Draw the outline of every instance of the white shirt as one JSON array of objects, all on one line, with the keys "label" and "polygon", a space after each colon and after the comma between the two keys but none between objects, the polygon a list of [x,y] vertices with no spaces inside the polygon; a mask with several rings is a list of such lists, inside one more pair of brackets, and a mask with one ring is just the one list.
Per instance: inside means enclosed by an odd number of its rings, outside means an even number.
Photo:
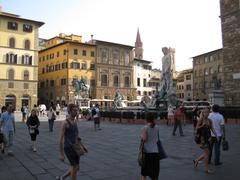
[{"label": "white shirt", "polygon": [[173,116],[174,115],[174,111],[172,107],[168,107],[168,116]]},{"label": "white shirt", "polygon": [[[218,137],[221,136],[222,136],[221,126],[225,125],[224,124],[224,120],[223,116],[219,113],[215,112],[211,112],[208,117],[212,122],[213,126],[213,129],[214,127],[216,133]],[[215,136],[211,130],[211,136],[215,137]]]}]

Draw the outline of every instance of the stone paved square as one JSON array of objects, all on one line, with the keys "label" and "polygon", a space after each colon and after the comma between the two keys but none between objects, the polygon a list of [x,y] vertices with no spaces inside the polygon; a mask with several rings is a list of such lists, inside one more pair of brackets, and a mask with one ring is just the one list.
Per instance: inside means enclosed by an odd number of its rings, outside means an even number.
[{"label": "stone paved square", "polygon": [[[137,163],[137,158],[140,132],[143,125],[122,124],[103,122],[101,123],[102,130],[95,132],[93,128],[93,121],[81,121],[79,124],[79,131],[81,136],[89,151],[89,153],[81,158],[80,163],[80,171],[78,174],[78,180],[136,180],[140,179],[140,169]],[[222,159],[223,165],[219,167],[211,167],[216,173],[209,175],[205,173],[203,163],[200,163],[197,170],[194,169],[192,160],[202,152],[193,141],[193,136],[192,125],[188,125],[184,126],[185,137],[175,136],[171,136],[172,126],[167,126],[161,123],[160,128],[160,135],[164,146],[168,154],[169,158],[161,161],[160,175],[159,179],[164,180],[184,180],[189,179],[200,180],[204,179],[219,180],[233,180],[238,179],[239,174],[238,169],[240,162],[240,146],[239,141],[240,129],[239,125],[226,125],[227,136],[230,146],[230,150],[222,153]],[[40,134],[37,138],[38,144],[38,151],[35,153],[31,151],[30,143],[30,139],[26,125],[21,122],[16,122],[17,128],[15,138],[15,143],[13,148],[14,156],[0,155],[0,180],[28,180],[37,179],[42,180],[49,179],[47,180],[55,179],[55,176],[63,173],[68,167],[68,161],[62,162],[58,159],[59,152],[57,143],[61,121],[55,121],[54,130],[51,134],[48,130],[48,123],[45,118],[41,118]]]}]

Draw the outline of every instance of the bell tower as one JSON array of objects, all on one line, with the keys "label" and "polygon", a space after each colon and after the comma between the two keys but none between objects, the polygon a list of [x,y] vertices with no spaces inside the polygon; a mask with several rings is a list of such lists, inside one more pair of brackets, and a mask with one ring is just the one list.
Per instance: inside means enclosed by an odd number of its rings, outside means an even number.
[{"label": "bell tower", "polygon": [[142,48],[143,44],[141,41],[139,30],[139,28],[138,28],[136,40],[135,45],[135,51],[134,49],[135,53],[135,58],[139,59],[143,59],[143,46]]}]

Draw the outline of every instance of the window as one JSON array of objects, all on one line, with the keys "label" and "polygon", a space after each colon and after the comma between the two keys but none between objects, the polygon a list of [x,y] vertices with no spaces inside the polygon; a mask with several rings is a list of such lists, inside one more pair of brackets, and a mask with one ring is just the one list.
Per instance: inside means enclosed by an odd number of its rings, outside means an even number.
[{"label": "window", "polygon": [[59,69],[61,68],[60,64],[56,64],[55,67],[55,71],[61,70]]},{"label": "window", "polygon": [[147,85],[146,79],[143,79],[143,87],[146,87]]},{"label": "window", "polygon": [[125,65],[129,65],[129,64],[130,60],[129,62],[130,57],[129,59],[129,53],[125,53]]},{"label": "window", "polygon": [[119,78],[116,74],[114,77],[114,82],[113,83],[114,87],[118,87],[119,85]]},{"label": "window", "polygon": [[23,24],[23,31],[26,32],[32,32],[33,29],[32,25],[27,24]]},{"label": "window", "polygon": [[67,50],[65,49],[64,48],[63,54],[66,55],[67,54]]},{"label": "window", "polygon": [[60,54],[58,50],[57,55],[58,58]]},{"label": "window", "polygon": [[130,80],[128,76],[124,78],[124,86],[126,87],[130,87]]},{"label": "window", "polygon": [[67,84],[67,82],[66,78],[62,78],[64,79],[61,79],[61,85],[63,86]]},{"label": "window", "polygon": [[45,72],[45,68],[42,68],[42,74],[46,73]]},{"label": "window", "polygon": [[95,57],[95,52],[93,51],[91,51],[91,57]]},{"label": "window", "polygon": [[113,53],[113,63],[117,65],[118,63],[119,65],[119,51],[118,50],[114,50]]},{"label": "window", "polygon": [[18,30],[18,24],[15,22],[8,22],[8,29],[13,30]]},{"label": "window", "polygon": [[212,54],[210,57],[210,62],[213,62],[214,60],[214,58]]},{"label": "window", "polygon": [[191,91],[191,85],[189,84],[186,85],[186,90],[189,91]]},{"label": "window", "polygon": [[108,84],[108,82],[107,75],[103,74],[105,75],[101,75],[101,86],[107,86]]},{"label": "window", "polygon": [[15,73],[13,69],[10,69],[8,72],[8,80],[14,80]]},{"label": "window", "polygon": [[73,52],[74,55],[77,55],[78,54],[78,50],[76,49],[74,49]]},{"label": "window", "polygon": [[147,93],[145,90],[143,93],[146,97]]},{"label": "window", "polygon": [[67,62],[63,62],[62,65],[62,69],[64,69],[68,68],[68,63]]},{"label": "window", "polygon": [[137,91],[137,93],[140,97],[141,95],[141,91]]},{"label": "window", "polygon": [[13,37],[9,39],[9,47],[11,48],[15,48],[15,37],[14,39]]},{"label": "window", "polygon": [[209,73],[212,74],[214,73],[213,68],[211,66],[209,69]]},{"label": "window", "polygon": [[82,52],[82,56],[86,56],[86,50],[83,50]]},{"label": "window", "polygon": [[24,48],[28,50],[30,49],[30,40],[25,40],[24,43]]},{"label": "window", "polygon": [[204,62],[207,63],[209,62],[209,57],[207,56],[204,57]]},{"label": "window", "polygon": [[152,92],[148,92],[148,95],[151,96],[152,94]]},{"label": "window", "polygon": [[17,54],[9,53],[11,54],[6,54],[6,63],[13,64],[17,64]]},{"label": "window", "polygon": [[208,73],[208,69],[206,67],[204,70],[204,75],[206,75],[207,77]]},{"label": "window", "polygon": [[22,64],[28,65],[32,65],[32,56],[26,55],[22,55]]},{"label": "window", "polygon": [[106,59],[108,58],[107,55],[107,50],[105,49],[104,48],[101,52],[101,58],[103,63],[107,63],[108,60]]},{"label": "window", "polygon": [[186,80],[191,80],[191,75],[186,75]]},{"label": "window", "polygon": [[28,83],[24,83],[24,87],[22,88],[26,89],[29,89],[29,84]]},{"label": "window", "polygon": [[95,64],[90,64],[90,70],[95,70]]},{"label": "window", "polygon": [[80,69],[80,63],[79,63],[75,61],[71,63],[71,68],[76,69]]},{"label": "window", "polygon": [[86,63],[82,63],[82,69],[86,70],[87,68],[87,64]]},{"label": "window", "polygon": [[50,87],[54,87],[55,83],[54,80],[50,80]]},{"label": "window", "polygon": [[12,82],[8,82],[8,88],[14,88],[14,83]]},{"label": "window", "polygon": [[24,79],[25,81],[29,80],[29,71],[25,70],[24,73]]},{"label": "window", "polygon": [[140,82],[140,78],[137,78],[137,86],[141,86]]}]

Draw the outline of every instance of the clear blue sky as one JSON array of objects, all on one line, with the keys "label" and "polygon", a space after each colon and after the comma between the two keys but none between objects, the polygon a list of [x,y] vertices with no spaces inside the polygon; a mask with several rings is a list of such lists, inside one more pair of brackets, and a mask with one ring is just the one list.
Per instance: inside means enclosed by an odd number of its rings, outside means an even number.
[{"label": "clear blue sky", "polygon": [[219,0],[0,0],[3,11],[20,15],[22,17],[45,22],[45,25],[40,28],[40,38],[50,38],[61,33],[82,35],[84,41],[89,40],[92,33],[96,39],[125,44],[134,46],[138,26],[139,28],[144,50],[144,60],[153,61],[153,67],[161,68],[161,59],[163,55],[161,49],[165,46],[176,48],[176,69],[181,70],[193,67],[191,57],[217,49],[222,47],[221,29],[220,18]]}]

